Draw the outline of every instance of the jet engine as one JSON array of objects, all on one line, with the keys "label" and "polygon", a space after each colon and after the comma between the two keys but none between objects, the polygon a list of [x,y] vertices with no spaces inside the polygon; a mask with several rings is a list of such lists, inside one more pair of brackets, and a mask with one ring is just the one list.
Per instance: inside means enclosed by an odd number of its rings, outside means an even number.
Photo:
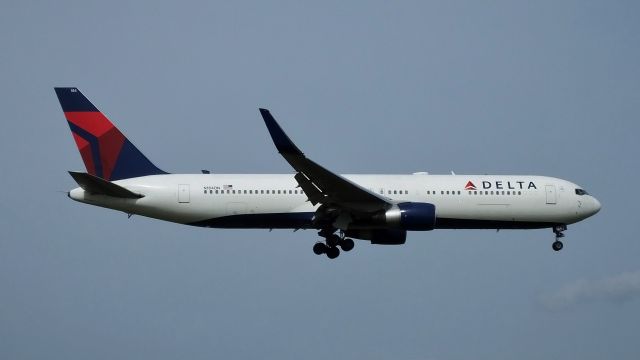
[{"label": "jet engine", "polygon": [[429,230],[433,230],[435,225],[436,220],[435,205],[428,203],[406,202],[395,205],[384,213],[384,217],[385,223],[390,227],[405,230],[420,231]]}]

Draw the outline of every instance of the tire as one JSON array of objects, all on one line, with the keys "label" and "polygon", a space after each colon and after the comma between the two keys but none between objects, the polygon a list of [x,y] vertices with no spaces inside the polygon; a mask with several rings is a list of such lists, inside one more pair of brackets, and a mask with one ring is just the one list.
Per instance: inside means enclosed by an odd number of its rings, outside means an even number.
[{"label": "tire", "polygon": [[558,251],[562,250],[563,246],[563,243],[560,241],[555,241],[552,245],[552,247],[554,251]]},{"label": "tire", "polygon": [[336,247],[328,247],[326,250],[326,256],[330,259],[334,259],[338,257],[340,253],[340,250]]},{"label": "tire", "polygon": [[316,242],[313,247],[313,251],[316,255],[320,255],[325,253],[327,248],[325,244],[321,242]]},{"label": "tire", "polygon": [[354,248],[355,244],[353,240],[349,238],[345,238],[340,242],[340,246],[343,251],[348,252],[350,251]]},{"label": "tire", "polygon": [[340,241],[340,237],[337,235],[333,234],[328,237],[327,238],[327,245],[330,247],[334,247],[338,245]]}]

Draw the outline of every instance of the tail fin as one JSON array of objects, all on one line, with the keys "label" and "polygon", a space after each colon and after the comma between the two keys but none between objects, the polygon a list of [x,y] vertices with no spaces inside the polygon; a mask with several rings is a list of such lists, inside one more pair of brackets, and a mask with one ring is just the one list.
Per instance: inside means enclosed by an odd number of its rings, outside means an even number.
[{"label": "tail fin", "polygon": [[129,141],[77,88],[68,88],[56,87],[55,91],[71,130],[73,136],[86,167],[88,173],[108,181],[111,181],[142,176],[167,173],[158,168]]}]

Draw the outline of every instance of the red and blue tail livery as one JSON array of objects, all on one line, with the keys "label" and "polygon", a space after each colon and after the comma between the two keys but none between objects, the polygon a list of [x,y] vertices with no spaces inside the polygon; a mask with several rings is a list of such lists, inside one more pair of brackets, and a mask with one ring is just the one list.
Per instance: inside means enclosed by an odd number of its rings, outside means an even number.
[{"label": "red and blue tail livery", "polygon": [[71,130],[72,134],[85,165],[88,173],[108,181],[112,181],[150,175],[167,174],[157,167],[124,136],[121,131],[88,100],[76,87],[56,87],[55,91]]}]

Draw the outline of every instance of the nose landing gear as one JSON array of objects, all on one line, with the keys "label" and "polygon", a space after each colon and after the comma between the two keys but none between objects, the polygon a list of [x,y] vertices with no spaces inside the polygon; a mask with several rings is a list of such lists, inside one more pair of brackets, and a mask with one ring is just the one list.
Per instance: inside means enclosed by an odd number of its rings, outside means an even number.
[{"label": "nose landing gear", "polygon": [[563,232],[563,231],[567,230],[567,226],[565,225],[557,225],[552,228],[555,235],[555,240],[552,245],[553,250],[555,251],[559,251],[563,249],[563,244],[559,239],[563,238],[565,236]]},{"label": "nose landing gear", "polygon": [[340,248],[345,252],[351,251],[355,245],[353,240],[345,237],[343,232],[340,232],[340,235],[333,234],[333,232],[329,230],[323,230],[318,233],[320,236],[325,238],[325,242],[317,242],[313,247],[313,252],[317,255],[325,254],[329,259],[333,259],[337,258],[340,254]]}]

